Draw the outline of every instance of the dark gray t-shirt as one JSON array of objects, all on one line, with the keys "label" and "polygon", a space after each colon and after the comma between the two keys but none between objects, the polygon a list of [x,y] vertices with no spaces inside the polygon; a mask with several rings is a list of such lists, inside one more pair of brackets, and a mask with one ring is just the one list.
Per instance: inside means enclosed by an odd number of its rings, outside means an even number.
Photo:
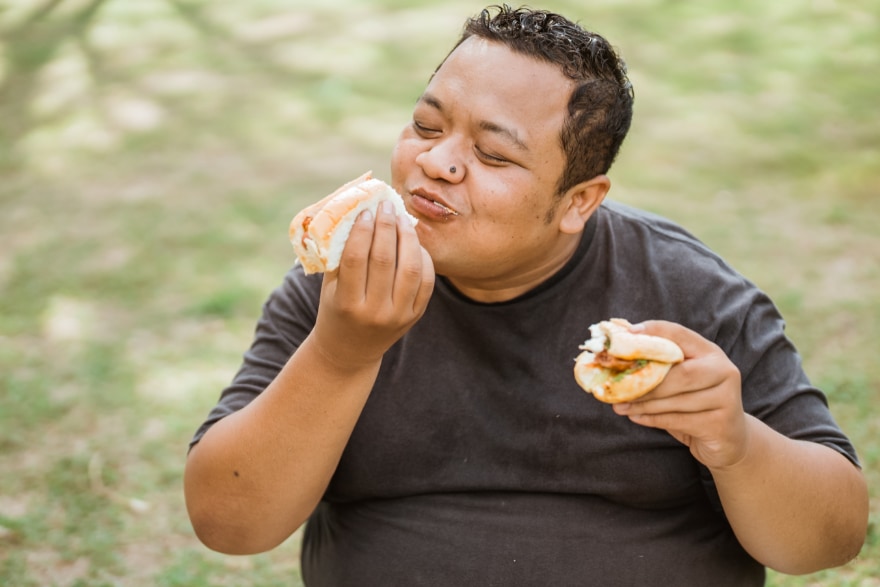
[{"label": "dark gray t-shirt", "polygon": [[[772,302],[760,291],[689,234],[667,220],[607,201],[589,222],[577,253],[559,273],[520,298],[497,304],[477,303],[463,296],[441,277],[424,316],[385,356],[377,381],[321,504],[309,520],[304,537],[302,569],[309,587],[455,585],[737,586],[764,584],[764,568],[742,550],[723,515],[710,475],[667,432],[640,427],[580,390],[572,376],[574,360],[591,324],[612,317],[668,320],[684,324],[720,346],[742,372],[744,409],[787,436],[827,444],[857,463],[854,449],[832,419],[822,393],[811,386]],[[212,423],[243,406],[266,387],[314,325],[322,276],[304,276],[296,265],[269,299],[242,368],[193,439],[195,443]]]}]

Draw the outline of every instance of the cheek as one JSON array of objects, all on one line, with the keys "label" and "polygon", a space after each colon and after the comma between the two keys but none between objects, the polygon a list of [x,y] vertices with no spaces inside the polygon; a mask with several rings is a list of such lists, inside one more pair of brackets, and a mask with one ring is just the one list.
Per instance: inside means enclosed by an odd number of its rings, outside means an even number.
[{"label": "cheek", "polygon": [[549,205],[531,185],[525,186],[525,180],[511,182],[483,191],[479,206],[486,215],[495,224],[522,229],[527,229],[531,226],[536,226],[545,222]]},{"label": "cheek", "polygon": [[392,180],[392,184],[397,185],[398,180],[402,179],[400,173],[402,166],[403,168],[402,162],[404,154],[399,141],[392,150],[390,164]]},{"label": "cheek", "polygon": [[407,132],[405,129],[401,134],[391,153],[391,164],[392,182],[396,179],[403,179],[404,173],[409,166],[413,165],[416,157],[418,155],[419,149],[416,141],[407,136]]}]

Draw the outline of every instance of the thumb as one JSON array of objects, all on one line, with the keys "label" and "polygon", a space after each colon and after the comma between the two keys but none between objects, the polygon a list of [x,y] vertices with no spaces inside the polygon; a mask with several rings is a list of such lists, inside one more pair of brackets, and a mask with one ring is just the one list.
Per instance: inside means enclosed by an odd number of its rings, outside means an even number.
[{"label": "thumb", "polygon": [[629,330],[635,334],[643,334],[665,338],[677,344],[682,350],[686,358],[705,354],[710,346],[715,350],[716,346],[696,332],[678,323],[661,320],[648,320],[631,326]]}]

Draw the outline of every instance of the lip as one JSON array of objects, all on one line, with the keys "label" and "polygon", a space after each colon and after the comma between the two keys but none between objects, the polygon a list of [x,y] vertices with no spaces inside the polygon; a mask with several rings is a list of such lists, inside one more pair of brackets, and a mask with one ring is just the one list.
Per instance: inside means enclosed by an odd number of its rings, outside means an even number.
[{"label": "lip", "polygon": [[450,206],[442,197],[435,193],[423,188],[417,188],[410,191],[412,208],[420,215],[430,219],[448,221],[451,217],[458,216],[459,212]]}]

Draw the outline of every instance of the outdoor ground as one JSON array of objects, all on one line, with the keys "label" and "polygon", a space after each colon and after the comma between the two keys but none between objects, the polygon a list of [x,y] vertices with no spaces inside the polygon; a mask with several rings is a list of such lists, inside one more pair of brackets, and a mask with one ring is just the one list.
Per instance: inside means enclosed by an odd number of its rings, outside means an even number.
[{"label": "outdoor ground", "polygon": [[[286,235],[288,221],[302,206],[368,169],[387,179],[387,155],[427,77],[455,39],[463,19],[483,6],[475,2],[249,0],[235,3],[187,0],[0,0],[0,585],[13,587],[200,586],[277,586],[298,584],[298,535],[271,553],[254,557],[225,557],[206,550],[193,535],[182,502],[181,478],[188,440],[234,372],[251,335],[262,301],[294,260]],[[857,446],[872,489],[872,524],[861,557],[842,568],[800,578],[771,574],[769,586],[880,586],[880,471],[880,360],[880,206],[880,76],[879,1],[603,1],[532,3],[559,10],[609,37],[626,57],[637,93],[634,127],[612,174],[612,197],[680,220],[777,300],[812,378],[828,393],[834,414]]]}]

